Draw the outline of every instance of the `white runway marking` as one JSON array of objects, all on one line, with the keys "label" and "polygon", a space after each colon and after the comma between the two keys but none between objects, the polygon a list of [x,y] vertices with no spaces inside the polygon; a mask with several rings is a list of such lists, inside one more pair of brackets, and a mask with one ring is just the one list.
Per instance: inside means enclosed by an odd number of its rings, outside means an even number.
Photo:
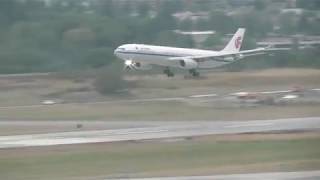
[{"label": "white runway marking", "polygon": [[193,95],[188,97],[193,98],[197,98],[210,97],[214,97],[218,95],[216,94],[204,94],[202,95]]},{"label": "white runway marking", "polygon": [[247,123],[243,124],[238,124],[226,126],[224,127],[228,128],[232,128],[245,127],[250,127],[265,126],[269,126],[275,124],[273,123],[262,123],[254,124]]},{"label": "white runway marking", "polygon": [[[130,178],[132,180],[307,180],[305,179],[312,180],[320,179],[320,171],[299,171],[297,172],[279,172],[263,173],[241,174],[220,175],[206,176],[191,176],[169,177],[163,177],[143,178]],[[112,180],[128,180],[129,178],[115,178]]]},{"label": "white runway marking", "polygon": [[267,94],[272,94],[285,93],[289,93],[293,91],[291,90],[281,90],[277,91],[270,91],[258,92],[256,93]]},{"label": "white runway marking", "polygon": [[170,131],[166,129],[161,130],[162,129],[158,130],[154,130],[138,131],[129,131],[131,130],[124,132],[118,132],[112,133],[115,135],[125,135],[134,134],[138,134],[153,133],[161,133]]}]

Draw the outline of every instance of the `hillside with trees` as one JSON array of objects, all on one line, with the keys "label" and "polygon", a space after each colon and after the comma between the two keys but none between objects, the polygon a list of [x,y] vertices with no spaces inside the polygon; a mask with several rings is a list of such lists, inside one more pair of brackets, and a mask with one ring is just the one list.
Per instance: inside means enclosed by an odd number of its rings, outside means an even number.
[{"label": "hillside with trees", "polygon": [[[232,33],[239,27],[246,27],[248,30],[244,49],[255,46],[255,42],[271,33],[283,35],[303,34],[308,35],[320,35],[319,10],[319,0],[309,1],[298,0],[296,6],[303,9],[301,15],[292,14],[292,12],[284,13],[279,8],[276,1],[268,0],[244,1],[240,3],[236,1],[189,1],[185,4],[183,0],[142,1],[82,0],[56,0],[52,1],[36,0],[0,0],[0,73],[21,73],[62,71],[98,68],[109,65],[116,60],[113,54],[113,50],[122,43],[142,43],[183,47],[194,47],[194,43],[191,37],[176,34],[173,30],[179,29],[184,30],[215,30],[217,35],[211,37],[203,44],[203,48],[211,48],[218,44],[225,43],[220,39],[226,34]],[[299,52],[293,51],[275,58],[274,62],[270,62],[271,66],[299,66],[320,67],[319,50],[309,50],[305,52]],[[186,19],[182,21],[174,17],[173,14],[184,11],[199,12],[208,12],[208,17],[197,21]]]}]

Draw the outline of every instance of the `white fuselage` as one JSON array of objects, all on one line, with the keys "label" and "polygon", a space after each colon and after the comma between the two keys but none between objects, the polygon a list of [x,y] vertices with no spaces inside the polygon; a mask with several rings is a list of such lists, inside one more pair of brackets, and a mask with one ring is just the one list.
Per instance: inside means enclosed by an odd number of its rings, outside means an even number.
[{"label": "white fuselage", "polygon": [[[214,56],[219,55],[219,52],[215,51],[195,49],[179,48],[174,47],[158,46],[139,44],[127,44],[119,47],[114,52],[116,56],[124,60],[130,60],[141,63],[146,64],[164,66],[177,67],[181,66],[175,61],[171,61],[170,58],[182,57],[186,57],[191,56],[189,57],[200,56]],[[198,68],[213,68],[221,66],[230,63],[225,61],[198,61]]]},{"label": "white fuselage", "polygon": [[193,49],[170,47],[149,45],[139,44],[126,44],[119,47],[115,50],[114,54],[125,61],[125,69],[137,69],[135,70],[151,69],[153,65],[157,65],[161,66],[165,68],[164,73],[169,76],[173,76],[173,74],[169,68],[174,67],[180,68],[189,71],[193,76],[197,76],[200,74],[195,70],[199,69],[210,68],[214,68],[229,64],[244,57],[243,53],[258,53],[265,50],[263,49],[257,49],[242,51],[240,51],[242,42],[245,32],[245,28],[239,28],[225,47],[220,51],[213,51],[207,50]]}]

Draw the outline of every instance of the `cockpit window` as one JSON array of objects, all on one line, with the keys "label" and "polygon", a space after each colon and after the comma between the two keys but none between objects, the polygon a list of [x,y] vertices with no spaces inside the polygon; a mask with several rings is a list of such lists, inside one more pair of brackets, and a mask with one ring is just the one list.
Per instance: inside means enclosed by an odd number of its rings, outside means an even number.
[{"label": "cockpit window", "polygon": [[125,48],[118,48],[118,50],[125,51]]}]

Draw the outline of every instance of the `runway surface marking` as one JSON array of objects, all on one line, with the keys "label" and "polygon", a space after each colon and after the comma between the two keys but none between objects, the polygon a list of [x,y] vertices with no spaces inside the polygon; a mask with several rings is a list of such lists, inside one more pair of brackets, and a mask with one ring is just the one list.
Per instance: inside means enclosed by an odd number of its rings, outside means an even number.
[{"label": "runway surface marking", "polygon": [[188,97],[193,98],[197,98],[210,97],[214,97],[219,95],[215,94],[203,94],[201,95],[193,95]]},{"label": "runway surface marking", "polygon": [[[320,117],[313,117],[309,118],[296,118],[288,119],[266,120],[242,121],[209,121],[159,122],[149,122],[149,124],[141,123],[141,127],[126,128],[102,130],[80,131],[54,133],[40,134],[19,135],[7,136],[0,136],[0,148],[42,146],[56,145],[77,144],[87,143],[110,142],[145,140],[167,138],[190,137],[197,136],[221,134],[253,133],[258,132],[283,131],[311,130],[320,129]],[[139,125],[140,121],[131,121],[132,125]],[[115,124],[118,122],[110,122]]]},{"label": "runway surface marking", "polygon": [[259,123],[255,124],[251,123],[253,124],[249,123],[242,123],[238,124],[226,126],[226,128],[231,128],[244,127],[248,127],[263,126],[269,126],[275,124],[273,123]]},{"label": "runway surface marking", "polygon": [[[132,180],[214,180],[266,180],[316,180],[320,179],[320,171],[301,171],[299,172],[278,172],[264,173],[242,174],[223,175],[203,176],[192,176],[170,177],[164,177],[144,178],[129,178]],[[125,178],[115,178],[112,180],[128,180]]]}]

